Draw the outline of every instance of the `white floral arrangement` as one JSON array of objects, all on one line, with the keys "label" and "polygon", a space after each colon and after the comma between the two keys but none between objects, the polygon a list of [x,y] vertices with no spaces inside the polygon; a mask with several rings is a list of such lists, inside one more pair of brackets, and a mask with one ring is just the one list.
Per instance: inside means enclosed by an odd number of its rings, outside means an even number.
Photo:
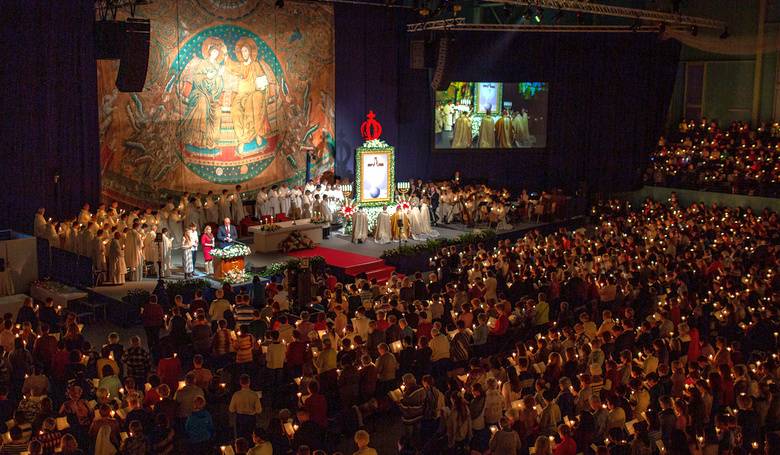
[{"label": "white floral arrangement", "polygon": [[222,281],[229,284],[237,284],[249,282],[253,279],[252,275],[246,272],[246,270],[237,267],[226,272]]},{"label": "white floral arrangement", "polygon": [[366,148],[387,148],[388,144],[384,141],[379,139],[373,139],[367,141],[363,143],[363,147]]},{"label": "white floral arrangement", "polygon": [[245,257],[251,255],[251,249],[247,245],[240,243],[234,243],[224,248],[216,248],[211,251],[211,255],[220,259],[231,259],[241,257]]}]

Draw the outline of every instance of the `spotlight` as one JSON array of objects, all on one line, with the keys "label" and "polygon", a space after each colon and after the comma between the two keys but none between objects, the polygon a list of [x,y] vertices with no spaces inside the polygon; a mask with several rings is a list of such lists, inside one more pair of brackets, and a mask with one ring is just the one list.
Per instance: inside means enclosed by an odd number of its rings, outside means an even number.
[{"label": "spotlight", "polygon": [[280,8],[280,9],[284,7],[284,0],[276,0],[275,3],[276,8]]},{"label": "spotlight", "polygon": [[692,25],[690,29],[690,34],[693,36],[697,36],[698,34],[698,28],[696,25]]},{"label": "spotlight", "polygon": [[540,23],[542,19],[543,15],[543,11],[542,8],[538,8],[535,14],[534,15],[534,19],[536,23]]},{"label": "spotlight", "polygon": [[725,27],[724,30],[720,36],[720,39],[726,39],[730,37],[730,35],[728,27]]}]

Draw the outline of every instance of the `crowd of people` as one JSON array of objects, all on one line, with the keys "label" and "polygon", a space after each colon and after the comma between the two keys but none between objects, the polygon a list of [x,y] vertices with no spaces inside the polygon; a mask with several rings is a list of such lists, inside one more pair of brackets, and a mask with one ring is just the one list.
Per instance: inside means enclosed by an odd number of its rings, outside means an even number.
[{"label": "crowd of people", "polygon": [[780,124],[764,124],[756,129],[744,122],[733,122],[722,128],[714,121],[703,118],[697,121],[683,120],[674,133],[660,139],[657,148],[650,155],[650,164],[645,174],[645,183],[655,185],[773,197],[780,197]]},{"label": "crowd of people", "polygon": [[[664,203],[649,200],[636,209],[621,201],[606,201],[593,207],[592,224],[572,232],[564,230],[545,236],[533,231],[516,241],[446,247],[431,257],[429,270],[409,276],[394,275],[386,284],[363,279],[344,284],[329,272],[313,277],[310,302],[297,302],[284,280],[266,286],[256,282],[249,294],[235,293],[227,286],[209,303],[197,292],[193,299],[159,303],[154,295],[141,311],[146,340],[133,336],[126,345],[113,333],[100,348],[85,341],[75,316],[46,302],[37,306],[29,300],[15,317],[7,314],[0,337],[0,423],[7,431],[0,453],[50,453],[59,446],[63,453],[170,453],[311,454],[341,453],[350,444],[358,454],[387,453],[596,454],[727,454],[780,452],[780,391],[778,387],[778,254],[780,231],[777,214],[697,204],[681,208],[674,197]],[[393,430],[401,435],[396,445],[372,448],[372,441]]]}]

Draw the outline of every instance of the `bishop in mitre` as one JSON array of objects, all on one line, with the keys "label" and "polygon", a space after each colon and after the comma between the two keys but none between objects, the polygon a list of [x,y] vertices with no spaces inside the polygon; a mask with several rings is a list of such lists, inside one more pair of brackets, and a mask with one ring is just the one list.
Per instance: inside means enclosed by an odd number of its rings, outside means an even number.
[{"label": "bishop in mitre", "polygon": [[472,141],[472,129],[471,120],[466,111],[461,111],[460,115],[455,122],[453,137],[452,148],[470,148]]},{"label": "bishop in mitre", "polygon": [[496,145],[500,148],[511,148],[513,139],[511,120],[506,110],[504,110],[501,116],[495,125]]},{"label": "bishop in mitre", "polygon": [[392,241],[391,217],[387,210],[386,205],[378,215],[374,235],[374,241],[379,244],[385,244]]},{"label": "bishop in mitre", "polygon": [[490,109],[488,108],[480,124],[479,139],[479,148],[485,148],[490,149],[495,148],[495,123]]}]

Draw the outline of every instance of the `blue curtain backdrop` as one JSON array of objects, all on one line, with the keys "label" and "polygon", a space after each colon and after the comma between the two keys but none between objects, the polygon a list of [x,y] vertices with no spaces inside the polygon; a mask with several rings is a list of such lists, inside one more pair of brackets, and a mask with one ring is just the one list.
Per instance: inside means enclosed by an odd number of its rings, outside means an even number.
[{"label": "blue curtain backdrop", "polygon": [[660,42],[655,34],[635,33],[598,34],[453,32],[444,81],[545,81],[550,83],[547,148],[543,150],[431,152],[432,92],[429,87],[428,70],[409,70],[409,37],[404,30],[404,12],[389,12],[382,9],[336,4],[336,88],[337,174],[353,175],[353,149],[361,143],[359,125],[368,110],[373,110],[383,124],[385,140],[396,147],[397,178],[448,178],[458,169],[467,177],[484,178],[497,185],[539,187],[558,186],[573,189],[584,183],[592,191],[619,191],[636,187],[647,154],[661,132],[675,78],[680,45],[673,41]]},{"label": "blue curtain backdrop", "polygon": [[[30,231],[35,210],[40,206],[46,207],[53,216],[74,216],[84,201],[95,202],[99,196],[99,164],[96,86],[96,72],[93,41],[94,2],[89,0],[52,1],[48,0],[5,0],[2,5],[0,60],[4,66],[0,76],[0,137],[2,141],[0,157],[0,179],[4,187],[0,194],[0,228],[9,227]],[[53,177],[60,174],[59,184],[55,184]]]}]

